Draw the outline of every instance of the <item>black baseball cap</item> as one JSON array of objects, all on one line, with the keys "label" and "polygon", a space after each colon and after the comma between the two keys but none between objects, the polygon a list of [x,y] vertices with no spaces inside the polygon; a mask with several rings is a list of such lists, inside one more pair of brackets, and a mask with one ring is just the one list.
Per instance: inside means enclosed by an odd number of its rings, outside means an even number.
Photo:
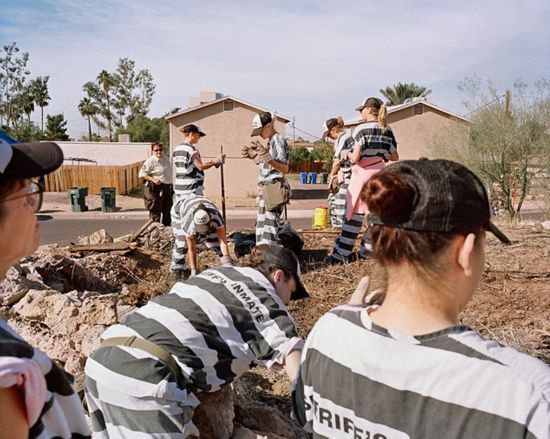
[{"label": "black baseball cap", "polygon": [[326,120],[323,126],[323,130],[322,138],[325,139],[328,135],[331,129],[335,128],[335,127],[339,126],[339,122],[338,118],[331,118]]},{"label": "black baseball cap", "polygon": [[291,273],[295,280],[296,284],[296,289],[291,296],[291,300],[297,300],[309,297],[309,295],[300,278],[301,274],[299,261],[295,254],[290,250],[284,247],[272,244],[261,244],[256,246],[257,248],[261,250],[261,258],[264,263],[278,267],[286,271]]},{"label": "black baseball cap", "polygon": [[374,97],[369,97],[364,99],[364,100],[360,106],[356,108],[356,111],[361,111],[365,108],[378,108],[378,109],[383,105],[383,101],[378,98]]},{"label": "black baseball cap", "polygon": [[400,228],[417,231],[452,233],[470,233],[481,227],[492,233],[503,243],[510,244],[510,240],[491,221],[491,213],[489,199],[485,188],[481,180],[471,171],[461,164],[449,160],[439,159],[435,160],[422,159],[418,160],[406,160],[386,166],[380,173],[391,173],[400,177],[415,192],[410,215],[399,222],[383,218],[371,212],[368,217],[368,225],[380,225]]},{"label": "black baseball cap", "polygon": [[11,144],[4,141],[0,140],[0,179],[7,180],[14,180],[38,177],[49,173],[57,169],[63,162],[63,153],[60,147],[56,143],[52,142],[21,143]]},{"label": "black baseball cap", "polygon": [[200,137],[202,137],[206,135],[198,125],[192,124],[186,124],[181,130],[184,134],[195,133],[199,133],[200,135]]}]

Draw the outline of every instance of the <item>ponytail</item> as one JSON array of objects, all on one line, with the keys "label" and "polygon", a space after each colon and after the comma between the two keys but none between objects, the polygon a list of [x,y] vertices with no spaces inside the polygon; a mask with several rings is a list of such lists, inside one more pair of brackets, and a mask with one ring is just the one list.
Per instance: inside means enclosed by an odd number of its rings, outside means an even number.
[{"label": "ponytail", "polygon": [[337,119],[337,123],[338,123],[337,127],[340,128],[344,128],[345,126],[345,124],[343,118],[340,116],[338,116]]},{"label": "ponytail", "polygon": [[387,108],[385,105],[381,105],[380,109],[378,110],[378,114],[377,116],[379,125],[382,130],[384,134],[386,133],[388,128],[387,119]]}]

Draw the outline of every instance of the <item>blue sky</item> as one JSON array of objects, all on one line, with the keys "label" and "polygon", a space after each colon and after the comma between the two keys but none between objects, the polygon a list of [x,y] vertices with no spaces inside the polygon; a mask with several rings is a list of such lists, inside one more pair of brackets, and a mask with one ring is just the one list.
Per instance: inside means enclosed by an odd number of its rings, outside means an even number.
[{"label": "blue sky", "polygon": [[[550,1],[544,0],[510,1],[506,0],[386,1],[274,1],[114,0],[1,0],[0,5],[0,44],[16,42],[20,49],[29,53],[31,77],[49,74],[51,102],[45,111],[51,114],[63,112],[68,122],[70,136],[79,137],[86,132],[86,121],[78,114],[77,105],[83,94],[81,88],[86,81],[93,80],[102,69],[113,71],[119,58],[126,57],[135,60],[138,69],[149,68],[157,85],[150,116],[159,116],[174,107],[186,107],[188,98],[203,90],[218,91],[296,118],[296,127],[319,136],[324,119],[338,115],[348,118],[355,116],[354,109],[365,96],[379,95],[379,89],[398,82],[414,82],[432,89],[431,101],[458,114],[466,114],[457,84],[466,77],[476,74],[484,80],[491,79],[499,89],[509,88],[518,77],[530,83],[550,75]],[[38,112],[32,117],[38,121]]]}]

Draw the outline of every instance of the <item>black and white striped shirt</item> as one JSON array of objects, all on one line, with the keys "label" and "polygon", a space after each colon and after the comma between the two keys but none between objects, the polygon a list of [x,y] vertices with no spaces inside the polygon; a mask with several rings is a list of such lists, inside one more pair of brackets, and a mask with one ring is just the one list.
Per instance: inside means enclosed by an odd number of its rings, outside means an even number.
[{"label": "black and white striped shirt", "polygon": [[[333,159],[340,160],[340,154],[343,150],[352,151],[355,144],[355,140],[350,134],[346,132],[342,132],[340,136],[336,140],[334,146],[334,152]],[[346,174],[351,172],[351,163],[349,159],[344,160],[340,161],[340,170]]]},{"label": "black and white striped shirt", "polygon": [[365,122],[356,127],[353,135],[356,145],[359,145],[361,149],[360,158],[359,160],[377,156],[389,160],[391,155],[397,150],[397,142],[390,127],[387,127],[385,134],[376,121],[372,121],[370,122]]},{"label": "black and white striped shirt", "polygon": [[315,438],[421,438],[425,439],[482,438],[548,438],[550,434],[550,369],[542,362],[492,341],[485,340],[470,328],[463,326],[452,327],[435,333],[414,337],[395,330],[387,330],[374,324],[365,308],[345,305],[334,309],[320,319],[308,337],[303,353],[299,376],[293,394],[293,403],[296,417]]},{"label": "black and white striped shirt", "polygon": [[[289,148],[285,138],[279,133],[275,133],[268,142],[269,152],[274,161],[285,164],[288,164],[289,160]],[[266,184],[284,178],[283,172],[282,173],[266,163],[260,165],[260,169],[258,181],[259,184]]]},{"label": "black and white striped shirt", "polygon": [[4,321],[0,320],[0,356],[32,359],[38,364],[46,380],[47,390],[46,400],[39,418],[34,425],[30,426],[28,437],[41,439],[52,438],[61,438],[65,439],[74,438],[91,438],[91,431],[85,418],[81,402],[72,385],[73,378],[39,350],[34,348],[18,336]]},{"label": "black and white striped shirt", "polygon": [[[222,385],[232,381],[250,368],[250,364],[260,364],[270,367],[283,364],[287,355],[294,349],[301,349],[303,342],[298,336],[294,321],[267,278],[255,269],[244,267],[219,267],[204,271],[199,275],[174,285],[169,294],[158,296],[129,316],[123,323],[112,326],[103,333],[102,339],[124,336],[137,336],[148,340],[162,347],[174,357],[188,382],[187,392],[216,390]],[[148,353],[124,347],[97,350],[86,364],[86,374],[96,381],[132,395],[157,395],[177,392],[172,375],[158,380],[159,362]]]},{"label": "black and white striped shirt", "polygon": [[210,216],[210,221],[209,228],[210,232],[214,232],[220,227],[224,226],[222,215],[215,205],[205,197],[201,196],[192,196],[181,199],[178,203],[180,204],[175,207],[180,213],[178,227],[185,236],[196,236],[195,224],[193,221],[193,216],[198,206],[202,204]]},{"label": "black and white striped shirt", "polygon": [[199,154],[198,150],[192,145],[184,143],[176,147],[172,155],[172,159],[175,169],[174,192],[176,195],[185,196],[192,194],[202,195],[204,191],[204,171],[200,170],[194,163],[193,158],[194,154]]}]

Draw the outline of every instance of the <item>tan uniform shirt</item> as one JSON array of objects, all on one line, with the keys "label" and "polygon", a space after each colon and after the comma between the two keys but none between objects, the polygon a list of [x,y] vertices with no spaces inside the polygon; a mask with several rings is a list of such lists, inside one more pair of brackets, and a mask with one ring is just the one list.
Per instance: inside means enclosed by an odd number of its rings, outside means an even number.
[{"label": "tan uniform shirt", "polygon": [[147,176],[159,179],[161,183],[168,184],[173,184],[173,168],[170,159],[164,156],[158,160],[156,156],[150,156],[144,163],[138,174],[140,178]]}]

